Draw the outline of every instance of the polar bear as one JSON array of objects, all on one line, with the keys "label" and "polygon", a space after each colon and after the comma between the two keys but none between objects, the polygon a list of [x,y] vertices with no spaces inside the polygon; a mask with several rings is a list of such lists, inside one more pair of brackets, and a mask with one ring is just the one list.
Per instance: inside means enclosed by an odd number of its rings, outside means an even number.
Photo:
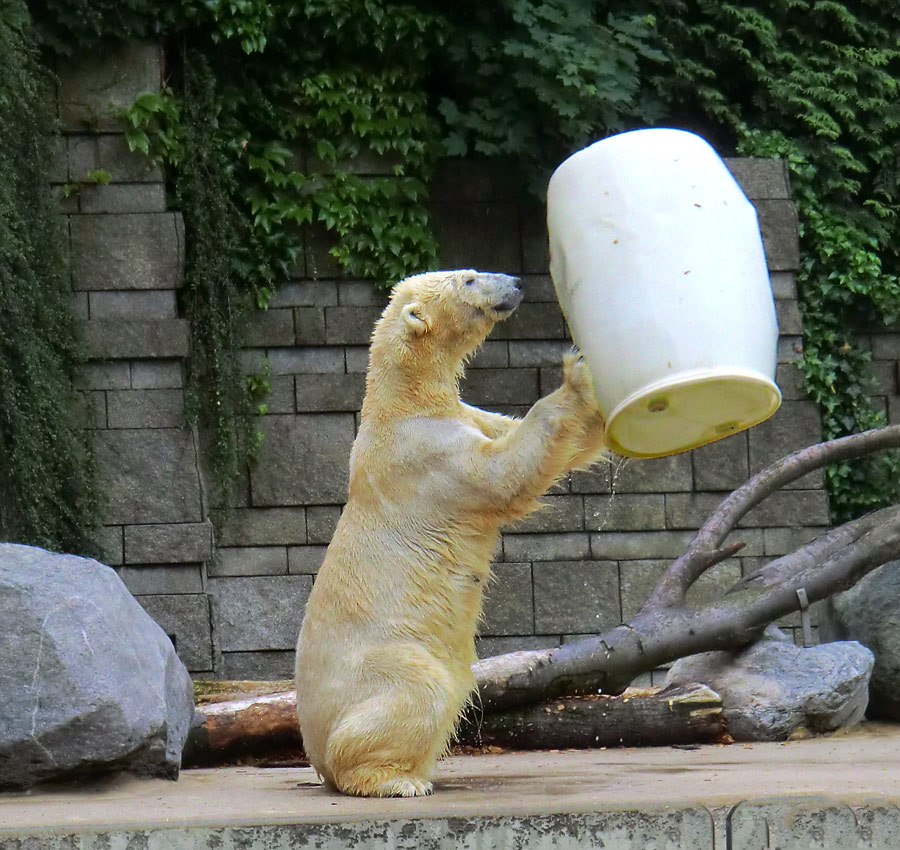
[{"label": "polar bear", "polygon": [[522,420],[481,410],[460,400],[459,383],[466,360],[477,350],[497,321],[509,316],[523,298],[518,279],[507,275],[463,270],[422,273],[399,282],[373,333],[359,430],[350,458],[349,497],[308,600],[297,649],[296,681],[298,715],[307,756],[325,783],[347,794],[367,796],[409,796],[431,794],[434,765],[446,749],[460,714],[473,692],[474,637],[500,527],[537,509],[539,497],[568,469],[587,466],[603,452],[604,422],[595,404],[588,370],[576,351],[565,356],[563,386],[537,402]]}]

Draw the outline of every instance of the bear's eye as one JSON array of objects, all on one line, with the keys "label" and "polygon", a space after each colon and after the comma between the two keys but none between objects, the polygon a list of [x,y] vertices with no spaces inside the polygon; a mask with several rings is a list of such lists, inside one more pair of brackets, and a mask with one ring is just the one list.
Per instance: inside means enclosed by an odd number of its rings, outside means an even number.
[{"label": "bear's eye", "polygon": [[473,285],[475,281],[475,277],[470,277],[465,280],[465,285],[467,286],[471,286]]}]

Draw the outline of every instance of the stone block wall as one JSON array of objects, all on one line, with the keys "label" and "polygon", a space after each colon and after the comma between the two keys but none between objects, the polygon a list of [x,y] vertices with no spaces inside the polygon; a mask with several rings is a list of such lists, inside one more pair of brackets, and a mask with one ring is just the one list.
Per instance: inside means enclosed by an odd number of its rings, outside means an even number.
[{"label": "stone block wall", "polygon": [[[61,202],[70,227],[73,296],[95,358],[81,380],[95,415],[95,440],[108,500],[106,522],[110,560],[138,599],[174,638],[179,653],[196,676],[275,678],[290,676],[294,644],[310,589],[346,497],[348,460],[363,394],[369,334],[387,299],[368,282],[343,278],[317,234],[310,235],[305,260],[273,300],[246,328],[246,369],[253,373],[269,366],[272,385],[261,456],[248,476],[234,514],[215,542],[208,519],[196,435],[183,423],[183,374],[190,341],[175,298],[184,257],[181,217],[166,209],[163,175],[127,150],[119,123],[109,117],[109,103],[127,105],[141,90],[158,88],[162,61],[157,48],[144,45],[60,68],[59,104],[63,132],[55,180],[75,184],[92,168],[105,168],[112,177],[109,186],[87,186]],[[760,426],[698,450],[659,460],[617,460],[568,477],[547,496],[545,509],[505,531],[499,544],[478,647],[481,654],[552,645],[606,629],[635,613],[663,569],[725,494],[777,457],[820,439],[816,407],[805,398],[795,361],[801,355],[801,324],[793,276],[799,262],[796,215],[782,162],[738,159],[727,163],[758,210],[780,324],[778,380],[786,401],[775,417]],[[511,319],[500,324],[472,362],[462,388],[467,402],[518,415],[561,382],[560,358],[571,343],[548,273],[547,236],[541,207],[522,205],[509,181],[482,161],[446,162],[432,187],[432,216],[442,249],[442,265],[513,273],[523,277],[526,299]],[[815,536],[829,521],[822,474],[812,474],[753,510],[735,536],[748,543],[739,556],[716,567],[694,589],[696,599],[729,586],[739,575]],[[895,421],[900,414],[897,368],[900,334],[880,333],[871,337],[885,402]]]}]

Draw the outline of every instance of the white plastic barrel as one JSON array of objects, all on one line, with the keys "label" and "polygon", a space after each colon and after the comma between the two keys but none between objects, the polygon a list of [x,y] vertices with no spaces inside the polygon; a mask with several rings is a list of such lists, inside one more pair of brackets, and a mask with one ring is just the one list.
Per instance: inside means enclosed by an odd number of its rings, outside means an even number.
[{"label": "white plastic barrel", "polygon": [[607,443],[615,452],[632,457],[662,457],[706,444],[757,424],[775,413],[782,397],[774,381],[778,332],[774,304],[755,210],[713,148],[698,136],[681,130],[649,129],[619,134],[596,143],[570,157],[553,173],[547,193],[552,278],[575,343],[579,346],[593,375],[597,404],[607,420]]}]

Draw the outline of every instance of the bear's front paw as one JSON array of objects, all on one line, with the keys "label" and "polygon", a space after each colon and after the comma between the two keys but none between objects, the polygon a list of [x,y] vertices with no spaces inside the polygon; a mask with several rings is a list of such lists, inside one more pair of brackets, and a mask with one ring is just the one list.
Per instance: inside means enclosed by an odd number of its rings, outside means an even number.
[{"label": "bear's front paw", "polygon": [[586,363],[579,350],[573,346],[573,349],[563,357],[563,386],[573,394],[579,403],[591,409],[596,411],[596,402],[593,390],[592,378]]}]

